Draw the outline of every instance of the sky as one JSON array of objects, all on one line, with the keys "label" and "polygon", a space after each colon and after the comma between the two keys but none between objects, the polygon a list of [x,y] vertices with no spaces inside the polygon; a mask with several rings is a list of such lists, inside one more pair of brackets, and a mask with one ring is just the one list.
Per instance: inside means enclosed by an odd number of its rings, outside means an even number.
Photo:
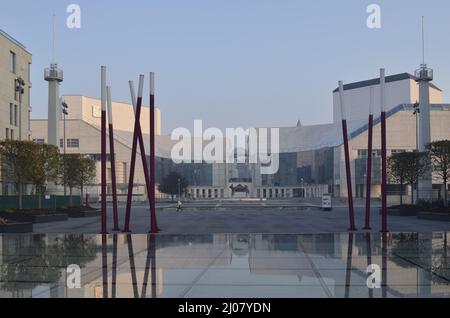
[{"label": "sky", "polygon": [[[421,15],[426,17],[427,64],[435,70],[435,84],[444,90],[444,100],[448,101],[445,91],[450,90],[449,34],[450,2],[446,0],[421,1],[417,0],[343,0],[339,1],[321,0],[308,1],[294,0],[89,0],[32,0],[12,1],[0,0],[0,28],[24,44],[33,55],[32,74],[32,118],[47,118],[47,84],[43,78],[43,69],[49,65],[52,55],[52,15],[56,15],[56,60],[65,73],[60,94],[75,94],[100,97],[100,65],[108,65],[108,82],[112,87],[113,100],[129,102],[128,79],[137,82],[139,74],[145,74],[148,82],[148,71],[156,72],[157,105],[162,109],[162,133],[169,133],[176,127],[192,128],[195,119],[202,119],[204,127],[233,128],[293,126],[300,120],[304,126],[332,122],[332,90],[336,88],[338,80],[351,82],[378,77],[380,67],[386,68],[386,75],[414,71],[421,62]],[[74,2],[81,7],[81,29],[68,29],[66,7]],[[381,29],[368,29],[366,22],[369,15],[366,10],[369,4],[378,4],[381,9]]]}]

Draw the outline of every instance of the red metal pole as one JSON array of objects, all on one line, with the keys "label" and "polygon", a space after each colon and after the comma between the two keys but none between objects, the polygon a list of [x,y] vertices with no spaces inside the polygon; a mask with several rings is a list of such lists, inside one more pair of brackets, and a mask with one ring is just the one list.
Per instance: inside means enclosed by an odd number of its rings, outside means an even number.
[{"label": "red metal pole", "polygon": [[372,163],[373,141],[373,114],[369,114],[368,133],[368,140],[367,163],[367,170],[366,175],[367,173],[366,188],[366,202],[365,225],[364,230],[371,230],[370,224],[371,204],[371,196],[372,174]]},{"label": "red metal pole", "polygon": [[[144,175],[146,184],[147,192],[149,196],[149,204],[151,204],[150,199],[150,178],[146,159],[146,155],[143,141],[143,137],[140,123],[140,119],[142,104],[142,98],[143,84],[144,78],[142,74],[139,83],[139,91],[137,100],[136,104],[135,115],[135,125],[133,137],[132,152],[130,167],[130,174],[128,190],[124,232],[130,232],[129,225],[130,225],[131,209],[132,197],[135,169],[137,146],[138,141],[139,143],[142,163],[143,165]],[[133,106],[135,101],[133,86],[130,81],[130,87],[132,96]]]},{"label": "red metal pole", "polygon": [[355,231],[357,230],[355,225],[354,212],[353,198],[352,185],[351,174],[350,159],[348,139],[347,125],[347,121],[343,119],[342,124],[343,136],[344,140],[345,162],[346,169],[347,189],[348,195],[349,215],[350,225],[348,231]]},{"label": "red metal pole", "polygon": [[349,212],[349,221],[350,225],[348,231],[357,231],[355,224],[354,211],[353,199],[352,184],[351,175],[350,156],[348,138],[348,134],[346,116],[345,110],[344,95],[344,86],[342,81],[339,81],[339,93],[341,112],[342,124],[345,158],[346,175],[347,185],[348,200]]},{"label": "red metal pole", "polygon": [[110,153],[111,175],[112,190],[113,200],[113,220],[114,226],[113,231],[120,231],[118,217],[118,208],[117,195],[116,172],[115,156],[114,137],[112,107],[111,91],[110,87],[107,87],[107,98],[109,125],[109,139]]},{"label": "red metal pole", "polygon": [[159,230],[157,224],[155,194],[155,186],[156,182],[155,177],[155,76],[152,71],[150,74],[150,190],[149,195],[151,218],[150,233],[157,233]]},{"label": "red metal pole", "polygon": [[138,97],[135,118],[135,124],[133,137],[132,148],[131,158],[130,165],[130,173],[128,189],[127,195],[127,199],[125,219],[124,232],[130,232],[130,227],[129,229],[130,221],[131,208],[133,189],[134,179],[137,149],[138,136],[140,116],[142,99],[141,97]]},{"label": "red metal pole", "polygon": [[107,225],[106,216],[107,212],[106,199],[106,67],[102,65],[101,70],[101,208],[102,212],[101,225],[101,234],[107,234]]},{"label": "red metal pole", "polygon": [[388,232],[387,223],[387,149],[386,145],[387,141],[386,134],[386,112],[381,112],[381,120],[382,154],[382,185],[381,189],[382,195],[382,232]]},{"label": "red metal pole", "polygon": [[388,232],[387,219],[387,144],[386,111],[385,74],[385,70],[381,68],[380,73],[380,80],[381,102],[381,131],[382,165],[382,183],[381,187],[382,201],[382,232],[384,233]]}]

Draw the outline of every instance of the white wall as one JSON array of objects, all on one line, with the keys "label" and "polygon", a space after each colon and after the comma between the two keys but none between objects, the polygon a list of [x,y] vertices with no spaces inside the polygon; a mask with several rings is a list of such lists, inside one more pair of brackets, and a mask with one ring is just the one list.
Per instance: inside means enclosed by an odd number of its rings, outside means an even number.
[{"label": "white wall", "polygon": [[[418,86],[416,82],[411,79],[406,79],[398,81],[386,83],[386,110],[388,111],[401,104],[408,104],[415,103],[418,99]],[[352,121],[367,120],[369,114],[370,94],[370,87],[363,87],[344,91],[344,97],[346,108],[347,120]],[[341,111],[340,106],[339,93],[336,91],[333,95],[333,117],[335,123],[341,121]],[[380,84],[372,86],[374,89],[374,114],[376,115],[380,113]],[[433,104],[442,104],[442,92],[432,88],[430,90],[430,102]]]}]

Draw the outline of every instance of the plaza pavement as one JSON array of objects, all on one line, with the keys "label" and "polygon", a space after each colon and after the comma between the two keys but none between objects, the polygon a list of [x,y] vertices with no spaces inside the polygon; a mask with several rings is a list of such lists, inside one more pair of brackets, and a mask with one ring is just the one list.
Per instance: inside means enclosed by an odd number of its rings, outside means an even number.
[{"label": "plaza pavement", "polygon": [[[183,212],[176,212],[174,203],[158,203],[157,219],[161,234],[200,234],[223,233],[256,233],[279,234],[311,234],[345,232],[348,228],[348,210],[344,202],[335,202],[333,211],[323,211],[318,207],[318,202],[278,201],[228,202],[212,201],[185,203]],[[100,230],[100,217],[90,217],[92,218],[72,219],[62,222],[34,224],[34,232],[43,234],[50,233],[97,234]],[[450,222],[420,220],[414,217],[407,217],[389,216],[388,220],[390,232],[427,232],[450,231]],[[135,203],[132,209],[131,226],[132,233],[147,233],[149,229],[149,214],[148,205],[144,203]],[[372,232],[379,232],[381,228],[381,217],[379,213],[379,204],[375,203],[372,212]],[[364,205],[357,203],[355,207],[357,229],[361,230],[364,225]],[[125,210],[125,206],[121,204],[119,208],[120,227],[123,228]],[[108,229],[112,229],[112,207],[108,205]]]}]

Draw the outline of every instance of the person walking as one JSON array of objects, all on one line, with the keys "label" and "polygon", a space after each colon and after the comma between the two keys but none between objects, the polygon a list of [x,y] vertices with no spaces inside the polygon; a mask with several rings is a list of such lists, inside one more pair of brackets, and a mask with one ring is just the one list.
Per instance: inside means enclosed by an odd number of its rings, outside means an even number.
[{"label": "person walking", "polygon": [[177,205],[177,210],[175,211],[179,212],[183,212],[181,211],[183,210],[181,201],[178,200]]}]

